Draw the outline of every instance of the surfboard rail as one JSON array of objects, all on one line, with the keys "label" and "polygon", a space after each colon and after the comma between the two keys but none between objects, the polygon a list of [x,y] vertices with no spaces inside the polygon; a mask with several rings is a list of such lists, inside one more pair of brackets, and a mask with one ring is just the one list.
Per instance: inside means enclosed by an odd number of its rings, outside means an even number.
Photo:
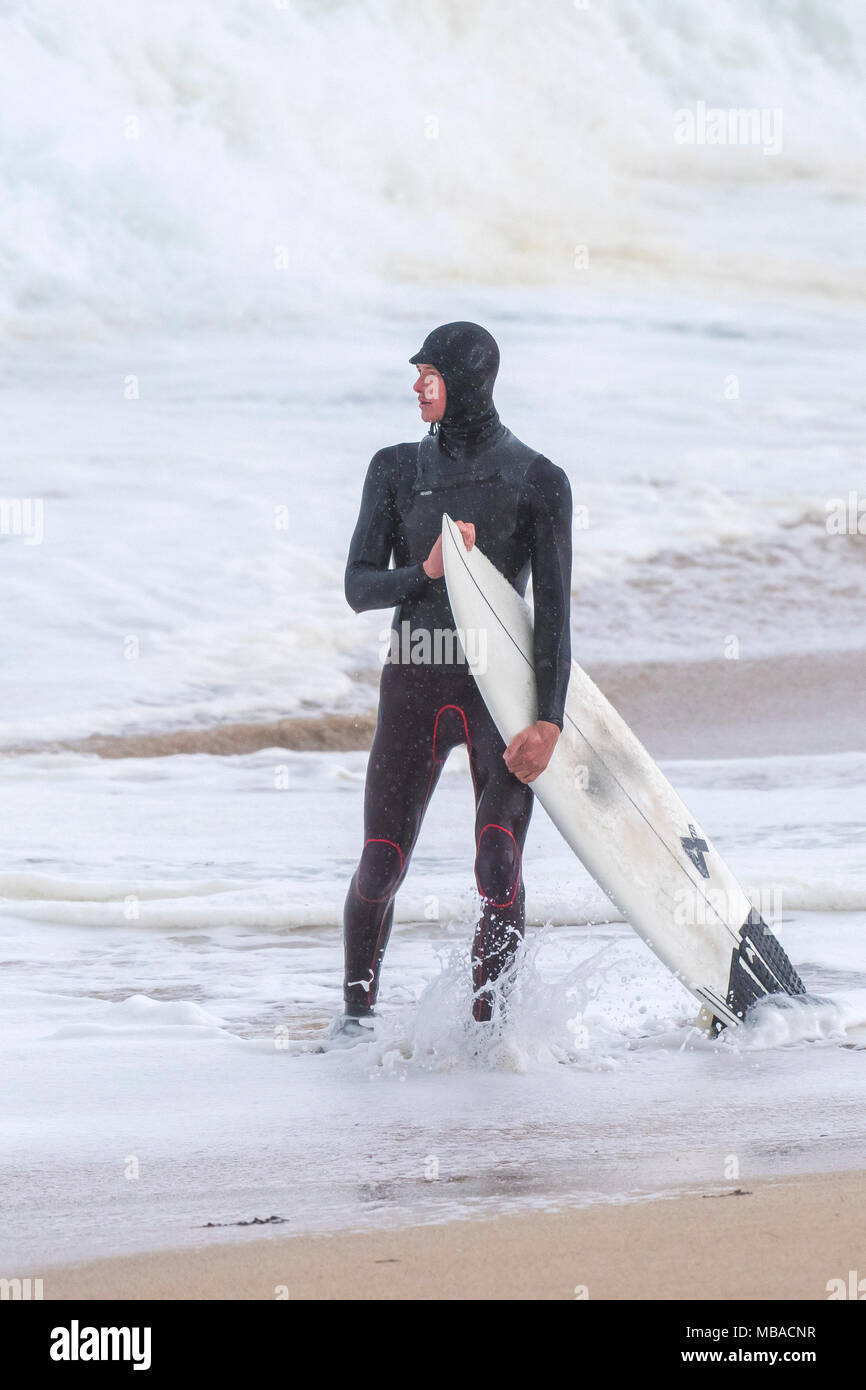
[{"label": "surfboard rail", "polygon": [[[636,736],[578,663],[573,661],[561,736],[547,769],[530,786],[570,847],[645,943],[712,1014],[714,1031],[739,1024],[755,1001],[770,994],[802,995],[806,989],[782,947],[707,836]],[[473,642],[463,642],[467,663],[505,743],[537,718],[531,609],[476,545],[468,552],[453,519],[443,513],[443,559],[447,589],[458,634],[473,633]]]}]

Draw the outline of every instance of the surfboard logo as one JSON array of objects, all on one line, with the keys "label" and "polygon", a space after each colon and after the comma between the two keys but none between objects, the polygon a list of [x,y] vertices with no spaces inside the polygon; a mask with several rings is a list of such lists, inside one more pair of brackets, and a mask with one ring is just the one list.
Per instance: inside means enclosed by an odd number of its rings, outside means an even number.
[{"label": "surfboard logo", "polygon": [[710,874],[705,861],[705,855],[709,850],[709,846],[706,841],[698,837],[695,825],[689,824],[690,837],[681,837],[681,843],[690,860],[704,878],[710,879]]}]

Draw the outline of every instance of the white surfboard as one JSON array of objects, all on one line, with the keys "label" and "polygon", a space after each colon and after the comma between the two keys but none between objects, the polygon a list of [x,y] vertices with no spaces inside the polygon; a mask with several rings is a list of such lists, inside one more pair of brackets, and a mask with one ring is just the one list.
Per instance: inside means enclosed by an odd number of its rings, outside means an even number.
[{"label": "white surfboard", "polygon": [[[530,786],[571,848],[646,944],[704,1005],[704,1019],[715,1030],[740,1023],[752,1002],[771,993],[801,994],[805,988],[785,953],[703,831],[637,738],[578,664],[573,661],[562,733],[547,769]],[[506,743],[537,718],[532,619],[529,606],[475,545],[469,552],[453,520],[443,515],[443,559],[449,600],[467,660],[491,715]]]}]

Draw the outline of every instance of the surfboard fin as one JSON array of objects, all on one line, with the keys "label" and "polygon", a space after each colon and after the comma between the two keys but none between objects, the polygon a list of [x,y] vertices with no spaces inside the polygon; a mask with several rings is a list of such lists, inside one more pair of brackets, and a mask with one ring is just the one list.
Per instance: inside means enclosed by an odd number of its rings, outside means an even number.
[{"label": "surfboard fin", "polygon": [[718,1032],[720,1025],[718,1021],[710,1008],[705,1004],[700,1007],[694,1026],[701,1031],[711,1035]]}]

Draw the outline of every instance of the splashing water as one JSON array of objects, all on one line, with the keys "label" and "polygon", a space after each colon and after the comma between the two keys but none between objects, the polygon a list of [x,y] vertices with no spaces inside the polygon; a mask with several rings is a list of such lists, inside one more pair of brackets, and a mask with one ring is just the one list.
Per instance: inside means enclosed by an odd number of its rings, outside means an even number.
[{"label": "splashing water", "polygon": [[663,971],[659,980],[653,972],[651,1000],[646,989],[646,959],[630,941],[606,943],[554,981],[538,964],[551,935],[544,929],[523,942],[511,971],[493,986],[494,1008],[490,1023],[477,1023],[471,1016],[472,999],[469,948],[450,946],[440,953],[441,970],[425,987],[418,999],[381,1014],[373,1041],[356,1051],[360,1064],[392,1073],[467,1070],[499,1071],[521,1073],[566,1065],[593,1071],[621,1068],[627,1052],[651,1039],[690,1037],[695,1010],[677,982]]},{"label": "splashing water", "polygon": [[[552,979],[539,960],[551,940],[551,928],[533,933],[521,946],[511,971],[493,985],[494,1009],[490,1023],[477,1023],[471,1015],[472,997],[469,947],[450,945],[439,952],[440,969],[416,999],[387,1007],[378,1017],[374,1038],[348,1054],[367,1074],[402,1077],[409,1073],[482,1071],[524,1074],[565,1066],[594,1072],[619,1070],[628,1065],[629,1054],[691,1051],[744,1054],[816,1043],[866,1048],[866,1012],[856,1004],[822,996],[770,996],[753,1007],[743,1025],[712,1038],[696,1025],[697,1005],[672,976],[627,939],[603,944],[559,978]],[[298,1051],[309,1051],[309,1044],[298,1044]]]},{"label": "splashing water", "polygon": [[755,1051],[811,1043],[827,1043],[853,1046],[866,1045],[866,1035],[860,1044],[855,1041],[857,1031],[866,1028],[866,1016],[862,1010],[827,997],[807,995],[795,997],[776,995],[758,1001],[751,1009],[742,1027],[722,1035],[722,1042],[745,1051]]}]

